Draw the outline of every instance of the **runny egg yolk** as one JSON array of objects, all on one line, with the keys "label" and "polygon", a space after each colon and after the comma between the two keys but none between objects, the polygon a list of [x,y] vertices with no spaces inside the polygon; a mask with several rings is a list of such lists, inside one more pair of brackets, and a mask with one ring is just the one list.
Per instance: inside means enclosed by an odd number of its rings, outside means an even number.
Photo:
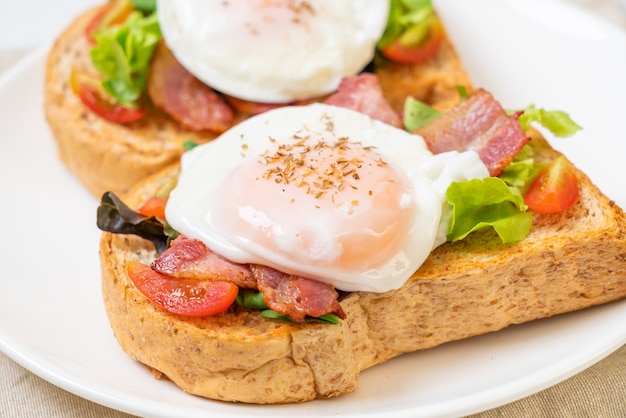
[{"label": "runny egg yolk", "polygon": [[220,200],[212,216],[212,222],[229,232],[224,235],[239,247],[248,250],[260,248],[295,262],[356,271],[367,270],[392,257],[404,243],[405,232],[410,230],[413,222],[413,197],[406,178],[394,169],[372,148],[346,138],[336,138],[303,132],[286,140],[276,141],[278,145],[258,159],[249,159],[235,168],[217,191]]},{"label": "runny egg yolk", "polygon": [[444,242],[448,223],[445,193],[451,182],[488,176],[488,172],[475,152],[431,154],[422,138],[349,109],[318,103],[304,106],[290,106],[268,111],[239,123],[214,140],[193,149],[183,156],[178,184],[171,193],[166,209],[166,218],[173,228],[189,238],[201,240],[214,252],[234,262],[266,265],[283,272],[329,283],[342,290],[384,292],[401,287],[421,265],[433,249]]}]

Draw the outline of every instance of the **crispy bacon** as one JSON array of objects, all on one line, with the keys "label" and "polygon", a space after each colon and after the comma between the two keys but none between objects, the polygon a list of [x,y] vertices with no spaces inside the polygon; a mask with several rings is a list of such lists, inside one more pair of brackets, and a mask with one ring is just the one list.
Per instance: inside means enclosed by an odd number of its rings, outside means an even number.
[{"label": "crispy bacon", "polygon": [[504,109],[487,91],[479,89],[449,111],[413,132],[422,136],[433,153],[437,153],[455,150],[460,151],[473,150],[477,152],[493,177],[500,174],[505,166],[509,164],[515,156],[528,141],[527,135],[522,131],[517,120],[520,114],[507,115]]},{"label": "crispy bacon", "polygon": [[252,274],[256,277],[259,291],[263,292],[264,300],[269,308],[279,313],[288,315],[293,321],[302,322],[307,315],[317,317],[329,313],[333,313],[345,320],[345,314],[337,299],[338,294],[332,285],[301,277],[287,274],[266,266],[256,265],[250,265]]},{"label": "crispy bacon", "polygon": [[397,127],[402,127],[402,122],[399,115],[393,110],[388,102],[385,98],[376,75],[371,73],[363,73],[356,76],[347,77],[343,79],[337,92],[328,97],[325,101],[325,103],[355,110],[365,114],[373,118]]},{"label": "crispy bacon", "polygon": [[180,236],[172,242],[171,246],[157,257],[151,264],[151,268],[159,273],[182,279],[211,280],[218,280],[231,282],[243,288],[257,289],[264,293],[264,300],[269,307],[279,313],[287,315],[295,321],[303,321],[306,315],[316,317],[329,313],[334,313],[341,318],[346,317],[337,299],[338,295],[333,286],[313,280],[286,274],[269,267],[257,265],[246,265],[234,263],[212,252],[205,244],[198,240]]},{"label": "crispy bacon", "polygon": [[152,262],[151,266],[156,272],[179,278],[203,280],[216,280],[232,282],[243,288],[257,288],[256,280],[252,275],[248,265],[244,265],[231,262],[211,251],[205,244],[198,240],[180,236],[172,242],[170,247],[162,253]]},{"label": "crispy bacon", "polygon": [[153,103],[159,108],[163,110],[187,129],[197,131],[206,130],[221,134],[233,124],[234,113],[231,107],[212,89],[196,78],[179,63],[165,44],[161,42],[156,49],[151,62],[148,83],[148,92]]}]

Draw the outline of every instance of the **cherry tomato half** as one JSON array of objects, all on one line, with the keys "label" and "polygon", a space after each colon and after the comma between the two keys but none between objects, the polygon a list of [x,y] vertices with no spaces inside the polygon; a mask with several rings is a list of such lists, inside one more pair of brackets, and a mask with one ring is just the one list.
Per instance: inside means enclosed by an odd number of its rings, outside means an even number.
[{"label": "cherry tomato half", "polygon": [[129,0],[113,0],[100,7],[100,9],[88,23],[84,32],[88,40],[92,45],[96,43],[94,36],[98,30],[117,24],[123,23],[126,19],[135,9]]},{"label": "cherry tomato half", "polygon": [[428,37],[418,44],[414,44],[409,33],[410,29],[390,44],[381,49],[381,54],[391,61],[406,64],[411,64],[421,62],[435,55],[439,49],[442,43],[444,36],[443,26],[438,18],[434,17],[431,23]]},{"label": "cherry tomato half", "polygon": [[154,216],[160,219],[165,220],[165,208],[167,200],[163,198],[155,196],[151,196],[138,210],[139,213],[145,216]]},{"label": "cherry tomato half", "polygon": [[555,213],[564,211],[572,207],[579,200],[579,188],[574,166],[564,156],[558,156],[550,165],[543,169],[535,179],[526,193],[524,197],[525,204],[532,210],[542,213]]},{"label": "cherry tomato half", "polygon": [[128,275],[139,291],[154,303],[169,312],[182,315],[193,316],[211,316],[225,311],[232,305],[238,295],[238,287],[234,284],[229,282],[208,280],[203,281],[179,279],[164,275],[155,271],[148,265],[138,262],[127,261],[126,266]]},{"label": "cherry tomato half", "polygon": [[146,110],[139,108],[135,108],[122,105],[113,101],[103,89],[100,84],[100,80],[83,72],[74,70],[70,76],[70,83],[72,90],[79,98],[84,105],[97,115],[109,121],[116,123],[129,123],[137,120],[144,116]]}]

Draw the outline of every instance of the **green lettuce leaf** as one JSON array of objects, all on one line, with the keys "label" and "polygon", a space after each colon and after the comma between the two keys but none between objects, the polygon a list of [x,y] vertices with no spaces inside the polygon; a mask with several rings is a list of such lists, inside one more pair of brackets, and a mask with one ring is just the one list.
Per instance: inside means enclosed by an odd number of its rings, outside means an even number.
[{"label": "green lettuce leaf", "polygon": [[376,47],[381,50],[406,33],[407,41],[413,44],[418,44],[427,37],[430,29],[430,20],[434,14],[434,10],[431,0],[390,0],[390,10],[388,19],[385,30]]},{"label": "green lettuce leaf", "polygon": [[468,98],[469,97],[469,93],[466,86],[460,85],[456,85],[455,88],[457,91],[459,95],[460,101],[462,101]]},{"label": "green lettuce leaf", "polygon": [[237,296],[235,302],[238,305],[248,309],[264,310],[268,308],[266,304],[263,300],[263,293],[253,289],[248,289],[240,288]]},{"label": "green lettuce leaf", "polygon": [[[319,322],[333,324],[339,324],[340,320],[338,316],[334,314],[330,313],[331,314],[325,314],[319,317],[315,317],[305,316],[305,322]],[[268,318],[287,321],[291,321],[288,315],[281,314],[274,311],[270,309],[266,309],[261,311],[261,316]]]},{"label": "green lettuce leaf", "polygon": [[461,182],[453,182],[448,189],[446,196],[448,202],[452,207],[452,217],[448,233],[448,241],[452,242],[463,239],[472,232],[491,226],[506,245],[522,241],[529,234],[532,224],[532,214],[528,212],[522,196],[515,188],[510,188],[502,179],[495,177],[482,178]]},{"label": "green lettuce leaf", "polygon": [[440,112],[428,105],[411,97],[407,97],[404,103],[403,114],[403,121],[405,129],[409,132],[413,132],[417,128],[427,125],[431,121],[441,115],[441,112]]},{"label": "green lettuce leaf", "polygon": [[550,111],[540,108],[536,108],[534,104],[531,104],[524,109],[523,113],[518,119],[522,130],[527,131],[533,122],[538,123],[548,130],[557,137],[570,137],[582,128],[577,123],[572,120],[568,114],[562,111]]},{"label": "green lettuce leaf", "polygon": [[196,146],[200,145],[200,143],[190,139],[183,142],[183,147],[185,151],[189,151],[196,147]]},{"label": "green lettuce leaf", "polygon": [[138,10],[140,10],[144,12],[154,12],[156,9],[156,0],[131,0],[132,5]]},{"label": "green lettuce leaf", "polygon": [[509,186],[512,187],[517,188],[522,195],[523,195],[532,182],[532,181],[544,166],[535,162],[533,153],[533,149],[531,145],[528,144],[523,147],[510,164],[505,167],[499,177]]},{"label": "green lettuce leaf", "polygon": [[115,101],[126,106],[135,106],[145,90],[149,65],[154,49],[161,38],[161,34],[156,14],[156,12],[144,17],[141,12],[137,11],[130,14],[123,24],[105,28],[93,35],[97,43],[90,51],[91,59],[96,70],[104,76],[105,80],[102,85]]}]

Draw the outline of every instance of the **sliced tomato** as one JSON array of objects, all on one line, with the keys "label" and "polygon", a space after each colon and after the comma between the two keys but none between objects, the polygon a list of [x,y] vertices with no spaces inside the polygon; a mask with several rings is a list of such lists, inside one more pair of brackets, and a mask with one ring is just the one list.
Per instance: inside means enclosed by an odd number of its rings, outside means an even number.
[{"label": "sliced tomato", "polygon": [[433,17],[430,27],[429,33],[426,39],[415,40],[410,28],[394,41],[380,50],[382,55],[392,61],[405,64],[412,64],[424,61],[436,54],[440,47],[444,37],[444,33],[442,25],[438,18]]},{"label": "sliced tomato", "polygon": [[165,220],[165,208],[167,200],[163,198],[155,196],[151,196],[138,210],[139,213],[145,216],[154,216],[160,219]]},{"label": "sliced tomato", "polygon": [[123,23],[127,18],[135,9],[129,0],[113,0],[100,7],[100,9],[88,23],[84,32],[89,42],[92,44],[96,43],[94,35],[98,30],[117,24]]},{"label": "sliced tomato", "polygon": [[564,211],[572,207],[579,200],[579,191],[578,182],[574,166],[564,156],[558,156],[550,165],[543,169],[535,179],[526,193],[524,197],[525,204],[532,210],[542,213],[555,213]]},{"label": "sliced tomato", "polygon": [[181,315],[194,316],[211,316],[225,311],[232,305],[238,295],[238,287],[234,284],[229,282],[205,280],[206,281],[188,280],[175,278],[155,272],[150,266],[139,262],[127,261],[126,266],[128,275],[138,290],[154,303],[169,312]]},{"label": "sliced tomato", "polygon": [[81,102],[93,112],[99,116],[109,121],[116,123],[128,123],[136,121],[145,115],[144,109],[125,106],[118,103],[111,99],[101,86],[100,80],[83,72],[74,70],[70,76],[70,84],[73,92],[80,98]]}]

